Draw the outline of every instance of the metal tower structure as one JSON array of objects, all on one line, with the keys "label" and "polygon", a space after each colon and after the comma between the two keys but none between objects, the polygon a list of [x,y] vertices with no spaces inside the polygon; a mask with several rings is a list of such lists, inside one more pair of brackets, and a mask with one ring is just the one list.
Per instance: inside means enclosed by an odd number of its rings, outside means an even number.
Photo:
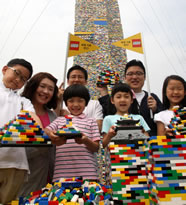
[{"label": "metal tower structure", "polygon": [[88,78],[88,86],[91,96],[94,97],[97,95],[96,89],[96,85],[97,79],[101,71],[107,70],[118,71],[121,81],[123,81],[124,71],[127,60],[126,53],[125,49],[113,46],[112,43],[117,41],[123,39],[123,32],[120,17],[118,2],[117,0],[76,0],[75,9],[75,21],[74,34],[79,37],[92,43],[100,47],[100,49],[95,51],[90,52],[78,55],[79,56],[74,57],[74,64],[77,64],[87,69],[89,77]]}]

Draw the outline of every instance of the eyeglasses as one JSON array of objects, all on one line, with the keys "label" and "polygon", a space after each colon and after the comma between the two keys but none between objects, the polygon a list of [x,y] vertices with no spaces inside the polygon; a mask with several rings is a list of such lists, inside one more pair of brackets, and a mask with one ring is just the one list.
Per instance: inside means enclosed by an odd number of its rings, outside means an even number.
[{"label": "eyeglasses", "polygon": [[18,77],[21,81],[22,83],[26,83],[27,79],[24,77],[23,76],[21,73],[14,68],[13,67],[9,67],[14,73],[15,77]]},{"label": "eyeglasses", "polygon": [[144,73],[139,71],[138,71],[134,73],[132,72],[130,72],[126,73],[126,76],[134,76],[135,75],[139,77],[140,76],[144,75]]}]

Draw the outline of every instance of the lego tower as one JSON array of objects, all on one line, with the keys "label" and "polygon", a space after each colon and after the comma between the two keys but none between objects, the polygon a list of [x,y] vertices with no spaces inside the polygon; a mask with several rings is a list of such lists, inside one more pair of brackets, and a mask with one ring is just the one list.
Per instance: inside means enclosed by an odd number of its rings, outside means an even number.
[{"label": "lego tower", "polygon": [[126,53],[125,49],[113,46],[112,43],[117,41],[123,39],[123,34],[118,3],[118,0],[76,0],[75,9],[75,23],[74,34],[79,37],[92,43],[100,47],[100,49],[92,52],[84,53],[74,57],[74,64],[78,64],[88,70],[88,86],[91,96],[93,97],[97,96],[96,87],[97,80],[99,75],[106,70],[114,71],[118,72],[121,81],[123,81],[124,71],[127,60]]}]

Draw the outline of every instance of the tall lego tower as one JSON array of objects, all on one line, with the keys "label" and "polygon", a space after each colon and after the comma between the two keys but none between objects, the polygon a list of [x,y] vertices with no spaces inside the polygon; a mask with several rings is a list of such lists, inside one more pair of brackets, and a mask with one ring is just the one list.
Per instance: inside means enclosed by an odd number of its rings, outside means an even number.
[{"label": "tall lego tower", "polygon": [[96,88],[97,79],[101,72],[105,70],[117,71],[119,75],[121,80],[123,81],[124,71],[127,60],[126,53],[125,49],[113,46],[112,43],[117,41],[123,39],[123,34],[118,3],[118,0],[76,0],[75,9],[75,23],[74,34],[79,37],[88,41],[100,47],[100,49],[92,52],[84,53],[74,57],[74,64],[77,64],[87,69],[89,75],[88,82],[88,86],[91,96],[93,97],[97,95]]}]

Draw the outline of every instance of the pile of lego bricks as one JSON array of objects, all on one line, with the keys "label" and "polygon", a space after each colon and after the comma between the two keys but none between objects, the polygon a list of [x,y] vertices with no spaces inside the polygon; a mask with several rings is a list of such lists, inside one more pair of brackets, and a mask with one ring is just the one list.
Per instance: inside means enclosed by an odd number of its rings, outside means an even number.
[{"label": "pile of lego bricks", "polygon": [[72,117],[68,116],[65,116],[66,120],[66,124],[59,129],[60,130],[57,130],[56,134],[59,136],[64,136],[68,138],[68,139],[78,137],[82,137],[82,135],[80,131],[79,132],[78,128],[75,127],[72,122]]},{"label": "pile of lego bricks", "polygon": [[97,83],[98,87],[100,85],[114,85],[118,83],[119,83],[119,74],[117,72],[109,70],[105,70],[101,72],[98,77]]},{"label": "pile of lego bricks", "polygon": [[146,166],[147,162],[146,151],[144,144],[144,139],[140,140],[122,140],[112,141],[109,146],[110,151],[111,163],[111,173],[112,181],[113,195],[113,199],[118,200],[122,200],[123,204],[130,205],[128,204],[141,205],[149,204],[149,197],[148,182]]},{"label": "pile of lego bricks", "polygon": [[35,122],[27,111],[21,110],[20,114],[17,115],[16,118],[10,121],[1,129],[0,138],[0,146],[5,146],[3,147],[11,146],[15,147],[16,146],[20,147],[23,146],[51,146],[51,141],[49,137],[44,132],[39,125]]},{"label": "pile of lego bricks", "polygon": [[100,184],[96,182],[82,181],[82,179],[80,178],[72,178],[70,179],[62,179],[52,184],[48,184],[41,190],[33,192],[31,192],[29,196],[25,197],[21,197],[20,196],[19,201],[13,201],[14,205],[18,204],[27,205],[35,204],[42,205],[59,205],[57,204],[66,205],[71,205],[98,204],[102,205],[107,204],[123,204],[121,203],[112,201],[111,193],[112,191],[111,186],[107,186]]},{"label": "pile of lego bricks", "polygon": [[180,106],[174,106],[172,110],[173,110],[175,117],[172,118],[170,123],[169,128],[171,128],[172,129],[174,134],[177,135],[186,135],[186,107],[180,108],[178,107]]},{"label": "pile of lego bricks", "polygon": [[151,204],[168,205],[174,204],[181,205],[186,204],[186,135],[177,135],[175,136],[155,136],[150,138],[149,143],[149,158],[147,168],[148,166],[148,173],[149,191]]}]

